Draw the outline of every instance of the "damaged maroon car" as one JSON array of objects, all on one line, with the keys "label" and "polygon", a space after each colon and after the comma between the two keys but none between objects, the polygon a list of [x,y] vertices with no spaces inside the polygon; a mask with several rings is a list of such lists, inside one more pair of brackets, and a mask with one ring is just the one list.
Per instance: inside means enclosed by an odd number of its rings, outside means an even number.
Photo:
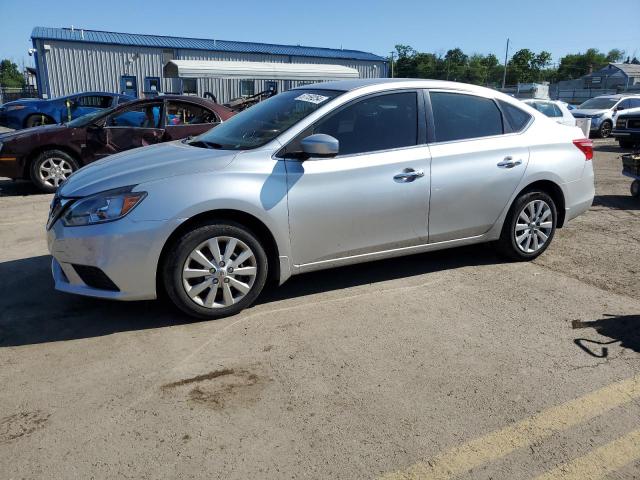
[{"label": "damaged maroon car", "polygon": [[74,171],[91,162],[122,151],[162,142],[177,140],[201,134],[234,115],[233,111],[209,100],[197,97],[170,95],[134,101],[106,110],[97,111],[62,124],[36,127],[0,135],[0,177],[31,179],[38,188],[47,192],[53,192]]}]

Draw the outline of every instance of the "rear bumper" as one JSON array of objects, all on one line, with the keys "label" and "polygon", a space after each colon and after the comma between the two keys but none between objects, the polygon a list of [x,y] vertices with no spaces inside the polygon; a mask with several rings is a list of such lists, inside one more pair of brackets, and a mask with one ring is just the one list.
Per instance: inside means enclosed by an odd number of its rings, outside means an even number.
[{"label": "rear bumper", "polygon": [[565,224],[588,210],[592,205],[595,194],[595,188],[593,166],[591,161],[587,161],[581,178],[575,181],[564,184],[563,188],[565,195]]},{"label": "rear bumper", "polygon": [[640,141],[640,129],[615,130],[615,128],[612,132],[612,136],[617,139],[637,141]]}]

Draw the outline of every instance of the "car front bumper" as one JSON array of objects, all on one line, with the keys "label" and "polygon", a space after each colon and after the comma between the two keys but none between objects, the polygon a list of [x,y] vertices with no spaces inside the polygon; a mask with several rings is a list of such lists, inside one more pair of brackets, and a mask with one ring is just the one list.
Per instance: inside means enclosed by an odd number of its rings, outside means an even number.
[{"label": "car front bumper", "polygon": [[[48,249],[52,256],[52,272],[56,289],[65,292],[88,296],[120,300],[143,300],[156,298],[156,274],[161,251],[168,238],[182,220],[152,221],[132,221],[126,217],[120,220],[97,225],[70,227],[65,227],[61,220],[56,221],[47,234]],[[84,267],[93,267],[93,271],[100,270],[112,283],[116,288],[105,288],[87,280]]]},{"label": "car front bumper", "polygon": [[632,129],[618,130],[614,129],[612,132],[612,136],[617,139],[627,140],[634,141],[640,141],[640,129]]}]

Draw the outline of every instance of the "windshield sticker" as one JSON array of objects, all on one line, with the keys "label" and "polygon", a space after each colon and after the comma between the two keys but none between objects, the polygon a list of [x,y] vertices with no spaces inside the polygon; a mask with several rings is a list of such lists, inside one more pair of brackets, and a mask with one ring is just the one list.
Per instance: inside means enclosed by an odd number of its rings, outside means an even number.
[{"label": "windshield sticker", "polygon": [[323,102],[329,98],[329,97],[324,96],[316,94],[305,93],[295,98],[295,100],[297,100],[311,103],[315,104],[319,104]]}]

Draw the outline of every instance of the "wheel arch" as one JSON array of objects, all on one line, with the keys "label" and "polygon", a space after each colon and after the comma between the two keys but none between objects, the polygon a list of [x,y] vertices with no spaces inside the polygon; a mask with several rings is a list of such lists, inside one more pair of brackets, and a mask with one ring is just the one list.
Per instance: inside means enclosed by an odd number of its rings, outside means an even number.
[{"label": "wheel arch", "polygon": [[175,243],[180,236],[200,225],[206,224],[211,222],[225,220],[234,222],[246,227],[255,235],[264,247],[268,263],[268,272],[267,283],[278,282],[280,278],[280,266],[278,245],[272,232],[262,221],[253,215],[243,211],[230,209],[217,209],[202,212],[191,217],[182,223],[169,235],[162,248],[156,268],[156,289],[158,293],[163,292],[162,275],[161,268],[163,264],[171,246]]},{"label": "wheel arch", "polygon": [[523,187],[514,198],[513,202],[523,194],[531,191],[538,190],[545,192],[551,197],[556,205],[557,213],[557,228],[562,228],[564,224],[566,212],[565,207],[565,197],[562,188],[556,183],[550,180],[537,180]]},{"label": "wheel arch", "polygon": [[41,116],[46,118],[51,121],[52,125],[53,124],[57,123],[55,119],[50,115],[45,113],[37,112],[36,112],[28,114],[24,119],[23,122],[23,127],[27,129],[27,124],[30,118],[36,116]]}]

